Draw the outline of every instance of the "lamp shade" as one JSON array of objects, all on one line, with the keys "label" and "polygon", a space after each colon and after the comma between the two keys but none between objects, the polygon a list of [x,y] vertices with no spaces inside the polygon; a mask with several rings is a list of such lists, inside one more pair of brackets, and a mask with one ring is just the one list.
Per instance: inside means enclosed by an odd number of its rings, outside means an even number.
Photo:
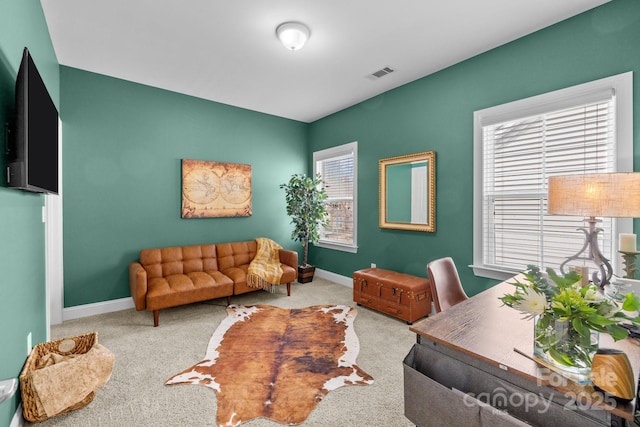
[{"label": "lamp shade", "polygon": [[548,188],[548,213],[553,214],[570,215],[590,217],[640,217],[640,173],[603,173],[597,174],[550,176]]},{"label": "lamp shade", "polygon": [[285,47],[290,50],[298,50],[302,48],[310,36],[309,28],[303,24],[296,22],[287,22],[278,26],[276,30],[277,36]]}]

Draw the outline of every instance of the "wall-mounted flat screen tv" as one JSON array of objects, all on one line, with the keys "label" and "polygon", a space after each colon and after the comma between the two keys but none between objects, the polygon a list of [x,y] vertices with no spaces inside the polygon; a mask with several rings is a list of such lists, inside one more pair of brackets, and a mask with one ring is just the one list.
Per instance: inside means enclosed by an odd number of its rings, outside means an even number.
[{"label": "wall-mounted flat screen tv", "polygon": [[58,158],[59,154],[58,137],[58,127],[59,119],[58,112],[27,48],[25,48],[16,81],[16,117],[12,135],[9,140],[7,175],[8,187],[34,192],[58,194]]}]

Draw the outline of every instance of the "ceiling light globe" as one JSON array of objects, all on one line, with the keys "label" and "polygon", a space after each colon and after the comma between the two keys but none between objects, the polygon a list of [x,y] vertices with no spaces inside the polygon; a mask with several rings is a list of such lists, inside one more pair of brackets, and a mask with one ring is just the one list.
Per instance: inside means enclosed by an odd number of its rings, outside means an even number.
[{"label": "ceiling light globe", "polygon": [[309,28],[300,23],[294,22],[287,22],[278,26],[276,30],[276,34],[284,46],[289,50],[298,50],[302,48],[308,39],[310,34]]}]

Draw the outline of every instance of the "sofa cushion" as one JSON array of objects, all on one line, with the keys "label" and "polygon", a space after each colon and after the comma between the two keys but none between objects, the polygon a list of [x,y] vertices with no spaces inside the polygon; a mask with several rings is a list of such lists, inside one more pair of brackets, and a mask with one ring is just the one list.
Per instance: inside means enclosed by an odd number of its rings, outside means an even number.
[{"label": "sofa cushion", "polygon": [[231,268],[236,267],[247,266],[255,256],[257,251],[257,241],[253,241],[237,242],[217,244],[216,245],[218,265],[218,269],[223,272]]},{"label": "sofa cushion", "polygon": [[153,310],[170,307],[232,295],[233,291],[233,281],[228,277],[217,271],[209,271],[205,272],[191,272],[187,274],[175,274],[164,277],[157,277],[149,279],[148,286],[148,291],[146,296],[147,310]]},{"label": "sofa cushion", "polygon": [[153,249],[145,249],[140,252],[140,264],[144,267],[147,272],[149,279],[165,277],[177,274],[186,274],[194,272],[211,271],[218,270],[218,265],[216,247],[212,244],[206,245],[199,245]]},{"label": "sofa cushion", "polygon": [[231,278],[234,282],[234,295],[238,295],[249,292],[255,291],[258,289],[251,287],[247,286],[247,273],[249,264],[245,264],[243,265],[229,268],[224,270],[223,274]]},{"label": "sofa cushion", "polygon": [[[248,264],[237,267],[233,267],[224,271],[223,273],[233,279],[235,283],[234,288],[234,295],[239,295],[245,293],[256,291],[256,288],[247,285],[247,272],[249,264]],[[285,264],[280,263],[283,273],[280,280],[280,284],[292,283],[297,277],[297,270]]]},{"label": "sofa cushion", "polygon": [[[245,293],[256,291],[256,288],[247,286],[247,273],[249,265],[254,258],[257,252],[257,241],[253,241],[216,244],[217,255],[219,270],[234,281],[234,295],[239,295]],[[281,266],[283,273],[280,280],[280,284],[293,282],[297,276],[297,269],[283,263],[281,258]],[[293,252],[289,251],[280,251],[285,254],[285,258],[291,255],[293,264],[297,264],[297,258]]]}]

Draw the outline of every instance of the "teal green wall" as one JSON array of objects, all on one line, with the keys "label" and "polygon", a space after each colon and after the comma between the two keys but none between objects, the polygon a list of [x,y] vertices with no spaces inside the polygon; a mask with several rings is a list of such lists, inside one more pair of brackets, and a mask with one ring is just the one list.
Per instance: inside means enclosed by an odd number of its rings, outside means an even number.
[{"label": "teal green wall", "polygon": [[[44,250],[44,228],[42,217],[43,196],[6,188],[5,165],[4,156],[0,156],[0,183],[0,380],[18,376],[27,357],[27,334],[32,333],[32,344],[46,341],[45,271]],[[55,103],[59,101],[59,79],[58,66],[39,1],[35,0],[7,0],[0,2],[0,144],[3,153],[6,146],[5,124],[11,120],[14,112],[14,92],[15,80],[24,47],[28,47]],[[0,405],[0,425],[8,427],[19,403],[19,392],[14,397]]]},{"label": "teal green wall", "polygon": [[[453,256],[465,287],[472,295],[496,282],[474,276],[469,266],[472,262],[473,198],[473,111],[628,71],[634,71],[634,93],[635,167],[637,171],[640,139],[637,116],[640,109],[637,95],[640,85],[640,0],[615,0],[598,8],[366,101],[313,123],[310,127],[310,149],[313,151],[358,140],[358,254],[352,254],[313,247],[310,252],[310,262],[339,274],[350,276],[354,270],[368,267],[372,261],[378,266],[424,276],[426,262],[444,256]],[[391,230],[378,228],[378,159],[431,150],[436,151],[436,233]]]},{"label": "teal green wall", "polygon": [[[66,67],[61,67],[62,117],[63,121],[64,265],[64,306],[68,307],[129,297],[128,263],[137,259],[141,248],[248,240],[262,236],[272,238],[286,247],[298,250],[300,246],[290,240],[291,226],[285,212],[284,191],[278,188],[294,173],[305,172],[309,153],[306,146],[308,124],[254,112]],[[253,215],[249,217],[181,219],[181,162],[183,158],[247,164],[252,166]]]}]

